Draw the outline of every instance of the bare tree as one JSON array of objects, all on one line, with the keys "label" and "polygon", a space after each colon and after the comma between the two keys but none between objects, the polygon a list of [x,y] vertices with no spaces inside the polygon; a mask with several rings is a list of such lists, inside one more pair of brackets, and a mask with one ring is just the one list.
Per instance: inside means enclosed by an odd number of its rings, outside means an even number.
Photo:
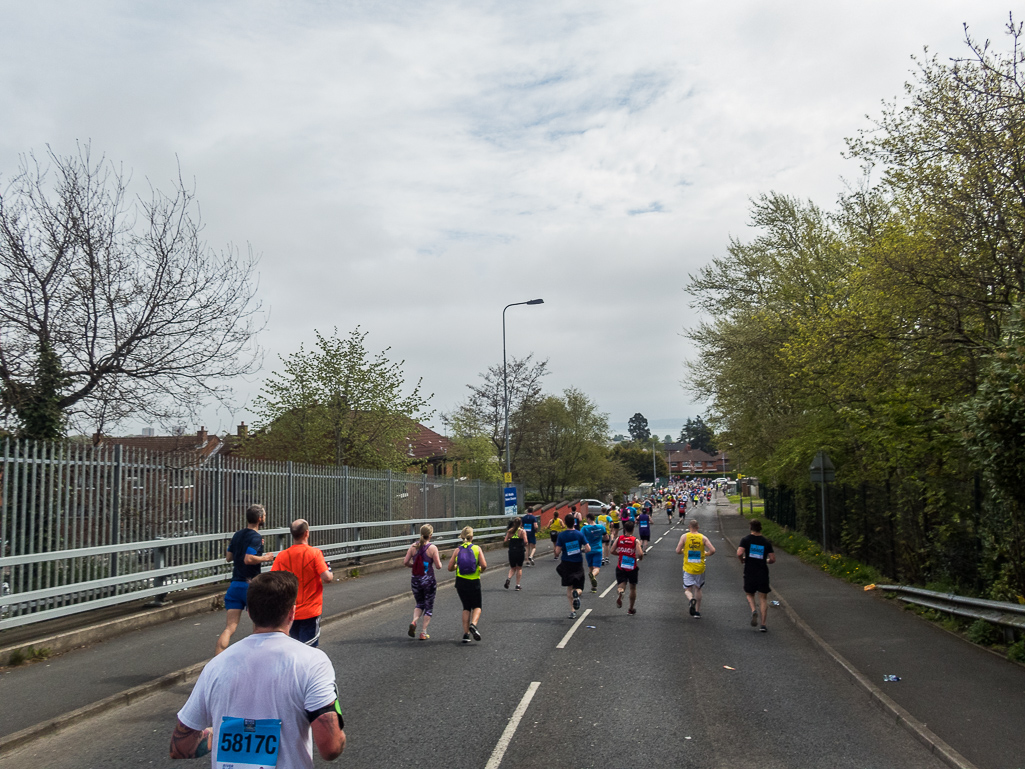
[{"label": "bare tree", "polygon": [[[505,401],[503,367],[500,363],[491,366],[479,375],[481,382],[467,386],[471,393],[467,401],[459,406],[446,420],[450,426],[457,424],[473,426],[473,432],[486,435],[494,447],[500,465],[504,467],[505,445],[504,419],[505,415]],[[525,432],[522,428],[532,409],[540,403],[542,393],[541,380],[547,373],[548,360],[534,361],[532,353],[522,359],[512,358],[508,361],[508,386],[511,456],[514,464],[523,442]]]},{"label": "bare tree", "polygon": [[257,300],[252,253],[242,258],[234,247],[216,254],[200,238],[202,226],[194,193],[178,176],[170,196],[152,188],[147,199],[130,195],[124,171],[103,157],[93,162],[88,144],[74,156],[61,157],[48,148],[46,168],[31,154],[22,157],[18,172],[0,192],[0,382],[5,420],[27,437],[50,438],[62,436],[69,425],[101,431],[131,416],[166,421],[184,414],[209,396],[223,400],[230,391],[224,379],[254,371],[261,356],[254,342],[260,306]]}]

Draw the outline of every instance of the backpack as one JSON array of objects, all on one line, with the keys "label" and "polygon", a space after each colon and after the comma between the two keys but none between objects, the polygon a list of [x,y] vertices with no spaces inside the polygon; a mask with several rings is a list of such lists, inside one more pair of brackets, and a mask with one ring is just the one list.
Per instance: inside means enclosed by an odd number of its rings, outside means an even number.
[{"label": "backpack", "polygon": [[418,577],[425,576],[428,572],[427,547],[421,546],[416,553],[412,571],[413,575]]},{"label": "backpack", "polygon": [[478,571],[478,564],[477,557],[472,544],[467,543],[460,546],[457,558],[457,574],[463,576],[472,576]]}]

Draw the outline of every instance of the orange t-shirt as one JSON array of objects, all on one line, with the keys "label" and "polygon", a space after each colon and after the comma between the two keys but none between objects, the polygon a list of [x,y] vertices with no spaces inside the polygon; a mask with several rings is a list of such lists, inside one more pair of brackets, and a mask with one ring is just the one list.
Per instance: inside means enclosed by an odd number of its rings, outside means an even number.
[{"label": "orange t-shirt", "polygon": [[295,544],[277,554],[272,566],[272,571],[286,570],[296,575],[299,585],[295,616],[297,620],[314,618],[322,615],[322,605],[323,585],[320,575],[327,570],[327,564],[322,552],[318,549],[305,544]]}]

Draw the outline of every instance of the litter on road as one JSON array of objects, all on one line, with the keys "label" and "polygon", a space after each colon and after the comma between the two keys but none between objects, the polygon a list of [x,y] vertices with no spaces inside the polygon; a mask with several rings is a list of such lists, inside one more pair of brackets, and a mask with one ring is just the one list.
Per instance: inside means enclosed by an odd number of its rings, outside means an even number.
[{"label": "litter on road", "polygon": [[736,668],[730,666],[724,665],[724,669],[732,670],[736,670]]},{"label": "litter on road", "polygon": [[902,679],[898,676],[889,674],[883,677],[884,682],[898,682]]}]

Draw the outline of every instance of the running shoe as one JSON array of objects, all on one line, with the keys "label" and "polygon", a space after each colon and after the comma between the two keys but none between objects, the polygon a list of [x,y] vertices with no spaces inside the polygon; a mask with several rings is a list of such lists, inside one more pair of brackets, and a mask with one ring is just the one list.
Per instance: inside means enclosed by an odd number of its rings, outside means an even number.
[{"label": "running shoe", "polygon": [[463,635],[462,639],[462,643],[467,644],[469,644],[471,641],[470,635],[467,633]]},{"label": "running shoe", "polygon": [[690,599],[689,604],[689,613],[692,617],[696,615],[696,599]]},{"label": "running shoe", "polygon": [[758,611],[752,611],[751,615],[750,624],[752,627],[756,627],[758,624]]},{"label": "running shoe", "polygon": [[574,610],[578,610],[581,604],[579,591],[575,590],[573,592],[573,600],[572,602]]},{"label": "running shoe", "polygon": [[627,613],[629,614],[627,615],[636,615],[636,609],[634,608],[629,608]]},{"label": "running shoe", "polygon": [[692,615],[696,618],[700,618],[701,616],[700,612],[699,612],[695,610]]},{"label": "running shoe", "polygon": [[507,589],[509,589],[510,583],[510,579],[506,579],[504,584],[504,588]]},{"label": "running shoe", "polygon": [[597,588],[597,580],[594,574],[589,574],[590,580],[591,583],[593,588]]},{"label": "running shoe", "polygon": [[570,615],[568,615],[568,618],[571,619],[576,619],[577,617],[576,611],[572,611]]},{"label": "running shoe", "polygon": [[591,592],[592,593],[597,593],[597,587],[592,587]]},{"label": "running shoe", "polygon": [[623,602],[623,592],[620,591],[618,594],[616,604],[618,608],[622,608]]},{"label": "running shoe", "polygon": [[430,636],[426,633],[422,632],[419,637],[419,640],[429,640]]},{"label": "running shoe", "polygon": [[481,635],[475,624],[471,623],[469,627],[470,634],[473,636],[474,640],[479,641],[481,640]]},{"label": "running shoe", "polygon": [[765,625],[761,625],[759,629],[759,632],[767,632],[767,629]]},{"label": "running shoe", "polygon": [[515,587],[516,592],[521,590],[521,585],[517,584]]},{"label": "running shoe", "polygon": [[528,560],[530,566],[534,566],[535,565],[533,557],[529,557]]},{"label": "running shoe", "polygon": [[410,624],[407,632],[408,636],[412,638],[415,637],[416,631],[416,622]]}]

